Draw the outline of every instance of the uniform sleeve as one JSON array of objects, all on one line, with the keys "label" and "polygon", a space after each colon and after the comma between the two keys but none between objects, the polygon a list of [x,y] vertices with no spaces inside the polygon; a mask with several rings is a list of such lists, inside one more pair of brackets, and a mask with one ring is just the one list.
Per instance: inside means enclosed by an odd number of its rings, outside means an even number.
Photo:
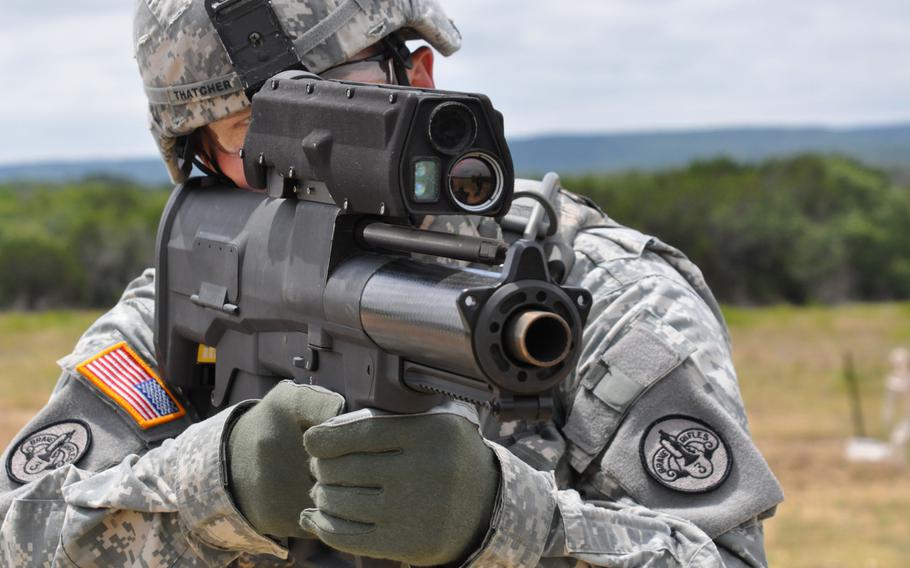
[{"label": "uniform sleeve", "polygon": [[0,567],[51,566],[225,566],[243,553],[286,556],[286,550],[254,531],[233,504],[224,482],[221,454],[225,432],[233,416],[234,408],[191,426],[185,417],[155,428],[143,429],[121,408],[74,370],[77,363],[91,354],[123,341],[150,363],[154,281],[151,270],[130,285],[119,304],[99,320],[82,337],[72,355],[59,361],[64,371],[47,405],[34,417],[3,455],[6,473],[0,481]]},{"label": "uniform sleeve", "polygon": [[592,291],[595,300],[585,332],[582,357],[576,373],[563,385],[564,414],[557,423],[566,448],[560,461],[567,475],[537,470],[517,453],[491,442],[502,469],[500,492],[492,524],[482,548],[467,562],[471,566],[744,567],[766,567],[761,522],[783,498],[778,483],[752,441],[731,360],[725,325],[709,291],[680,274],[681,254],[670,264],[661,253],[673,250],[629,229],[614,227],[583,234],[576,242],[575,281]]},{"label": "uniform sleeve", "polygon": [[713,539],[693,523],[683,518],[645,507],[626,497],[599,494],[592,490],[559,489],[552,473],[536,471],[505,448],[491,444],[501,463],[501,487],[491,529],[481,549],[465,565],[474,567],[573,566],[585,565],[615,567],[761,568],[767,566],[764,550],[762,524],[758,519],[751,519]]},{"label": "uniform sleeve", "polygon": [[552,473],[536,471],[504,448],[491,444],[501,463],[501,482],[499,499],[490,530],[482,548],[466,565],[474,567],[574,566],[579,562],[583,565],[618,567],[715,567],[724,566],[716,547],[707,535],[689,522],[632,504],[584,499],[573,489],[559,490]]}]

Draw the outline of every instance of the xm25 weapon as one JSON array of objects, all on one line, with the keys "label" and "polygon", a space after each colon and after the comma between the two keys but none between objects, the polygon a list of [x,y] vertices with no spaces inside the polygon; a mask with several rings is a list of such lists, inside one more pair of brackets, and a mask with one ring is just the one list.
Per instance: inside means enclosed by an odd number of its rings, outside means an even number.
[{"label": "xm25 weapon", "polygon": [[[280,379],[321,385],[345,395],[350,410],[371,406],[394,412],[421,412],[449,396],[491,406],[501,419],[544,419],[552,409],[552,389],[572,371],[579,357],[581,333],[592,298],[587,291],[554,283],[535,228],[509,245],[502,240],[421,230],[418,225],[429,215],[473,215],[503,219],[513,198],[514,175],[501,117],[484,95],[323,80],[307,72],[291,71],[276,75],[255,95],[243,159],[247,182],[265,193],[220,186],[211,178],[193,179],[175,190],[163,215],[158,234],[156,340],[162,373],[204,412],[264,394]],[[216,365],[196,365],[199,345],[216,347]],[[482,268],[443,265],[438,259],[460,260]],[[540,206],[530,217],[533,224],[541,224]]]}]

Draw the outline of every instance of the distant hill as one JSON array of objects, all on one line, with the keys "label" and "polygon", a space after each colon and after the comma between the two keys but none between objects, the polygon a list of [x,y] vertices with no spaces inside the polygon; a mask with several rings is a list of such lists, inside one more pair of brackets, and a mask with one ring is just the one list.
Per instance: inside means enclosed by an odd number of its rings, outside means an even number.
[{"label": "distant hill", "polygon": [[73,161],[55,161],[15,164],[0,164],[0,182],[19,181],[46,181],[71,182],[93,177],[115,178],[126,179],[142,185],[157,186],[170,183],[167,171],[161,160],[156,157],[149,158]]},{"label": "distant hill", "polygon": [[741,162],[753,162],[800,153],[840,154],[852,157],[871,165],[887,169],[910,170],[910,124],[896,126],[841,129],[813,128],[747,128],[689,131],[582,135],[555,135],[510,140],[516,171],[528,173],[543,173],[549,169],[568,174],[610,172],[634,169],[653,170],[684,166],[694,160],[725,156]]},{"label": "distant hill", "polygon": [[[516,171],[523,174],[541,174],[551,169],[566,174],[615,172],[634,169],[647,171],[683,166],[695,160],[724,156],[740,161],[753,162],[805,152],[842,154],[881,168],[905,172],[910,171],[910,124],[835,129],[825,128],[742,128],[600,134],[576,134],[537,136],[509,140]],[[149,185],[169,184],[165,168],[157,158],[123,160],[103,160],[0,165],[0,181],[23,180],[44,181],[48,180],[73,181],[93,176],[118,177]]]}]

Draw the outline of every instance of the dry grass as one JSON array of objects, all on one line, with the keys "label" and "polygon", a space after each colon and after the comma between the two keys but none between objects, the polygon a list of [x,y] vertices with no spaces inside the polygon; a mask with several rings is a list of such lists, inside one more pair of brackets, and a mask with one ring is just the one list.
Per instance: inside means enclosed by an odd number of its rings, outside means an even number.
[{"label": "dry grass", "polygon": [[910,345],[910,306],[891,304],[799,309],[787,308],[727,311],[734,338],[735,358],[754,437],[784,486],[787,498],[776,518],[767,523],[767,542],[771,566],[825,568],[904,567],[910,565],[910,470],[882,465],[849,465],[843,458],[845,439],[853,433],[846,390],[841,376],[844,353],[852,352],[860,382],[867,427],[871,434],[883,436],[879,412],[888,352],[897,345]]},{"label": "dry grass", "polygon": [[94,312],[43,312],[38,314],[0,313],[0,447],[5,447],[15,434],[47,399],[61,372],[54,361],[70,352],[79,336],[98,315]]},{"label": "dry grass", "polygon": [[[867,422],[872,433],[881,435],[878,411],[887,354],[895,345],[910,345],[910,305],[890,304],[818,308],[729,309],[727,313],[734,339],[735,356],[754,437],[783,484],[787,497],[776,518],[766,524],[767,544],[772,567],[839,568],[900,568],[910,565],[910,471],[889,466],[849,465],[843,459],[844,440],[852,433],[846,394],[840,374],[844,352],[852,351],[861,383]],[[98,314],[79,312],[58,312],[33,315],[0,314],[0,446],[4,446],[47,397],[58,375],[54,360],[68,352],[74,341]]]}]

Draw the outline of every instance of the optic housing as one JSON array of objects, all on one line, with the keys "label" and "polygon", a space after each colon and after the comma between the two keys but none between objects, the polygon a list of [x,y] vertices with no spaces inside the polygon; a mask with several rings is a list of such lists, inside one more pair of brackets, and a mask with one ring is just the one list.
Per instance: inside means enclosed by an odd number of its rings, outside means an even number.
[{"label": "optic housing", "polygon": [[307,72],[290,71],[274,76],[253,98],[252,117],[243,152],[245,177],[252,187],[266,190],[271,197],[294,198],[337,205],[347,214],[368,214],[413,220],[425,215],[449,215],[466,214],[500,217],[508,210],[514,183],[514,169],[504,134],[502,117],[485,95],[428,89],[327,80]]}]

